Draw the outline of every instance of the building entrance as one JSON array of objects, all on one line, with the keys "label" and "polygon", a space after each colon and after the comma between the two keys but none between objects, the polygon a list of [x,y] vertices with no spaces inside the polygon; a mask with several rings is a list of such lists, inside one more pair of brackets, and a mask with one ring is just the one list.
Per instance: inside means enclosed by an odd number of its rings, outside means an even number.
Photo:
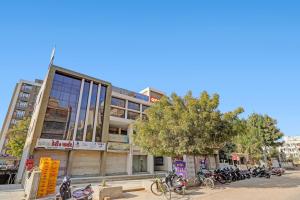
[{"label": "building entrance", "polygon": [[136,173],[147,172],[147,156],[145,155],[133,155],[133,173]]}]

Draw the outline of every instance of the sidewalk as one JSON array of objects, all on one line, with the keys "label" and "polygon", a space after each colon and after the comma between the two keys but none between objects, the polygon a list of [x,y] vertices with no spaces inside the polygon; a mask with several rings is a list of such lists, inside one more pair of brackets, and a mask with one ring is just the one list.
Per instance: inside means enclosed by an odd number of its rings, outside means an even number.
[{"label": "sidewalk", "polygon": [[[113,181],[106,181],[106,184],[112,186],[123,186],[123,190],[125,190],[143,187],[148,188],[150,188],[150,184],[152,183],[152,179],[141,179],[139,180],[133,180]],[[15,187],[8,187],[4,189],[0,189],[0,200],[21,200],[24,196],[24,190],[19,188],[17,184]],[[93,200],[97,200],[99,199],[98,194],[99,196],[99,185],[103,184],[101,183],[92,183],[92,187],[94,191]],[[72,184],[72,189],[84,187],[89,184]],[[59,186],[57,186],[56,191],[60,190],[59,189]]]}]

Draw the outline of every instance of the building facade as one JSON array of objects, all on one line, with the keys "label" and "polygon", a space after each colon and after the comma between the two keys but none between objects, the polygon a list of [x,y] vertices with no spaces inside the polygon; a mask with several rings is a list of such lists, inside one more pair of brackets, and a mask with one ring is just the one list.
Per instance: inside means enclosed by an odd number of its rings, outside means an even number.
[{"label": "building facade", "polygon": [[283,153],[286,157],[287,158],[293,158],[300,159],[300,136],[285,136],[283,139],[284,142],[282,146],[280,148],[279,146],[279,151]]},{"label": "building facade", "polygon": [[138,147],[134,145],[132,139],[133,129],[132,124],[136,119],[145,115],[144,112],[150,105],[164,95],[161,92],[148,88],[139,93],[112,86],[111,83],[53,65],[50,67],[37,98],[23,153],[22,159],[20,163],[17,180],[20,181],[24,173],[26,160],[30,158],[34,160],[36,166],[39,162],[39,159],[44,156],[48,156],[61,161],[59,172],[60,176],[68,175],[71,176],[98,176],[141,173],[154,173],[154,171],[166,171],[172,168],[171,159],[166,157],[154,157],[145,153]]},{"label": "building facade", "polygon": [[42,82],[42,81],[37,79],[33,82],[31,81],[21,80],[16,84],[6,116],[1,130],[0,145],[0,153],[2,154],[6,154],[7,149],[6,147],[6,143],[7,145],[9,135],[8,134],[10,128],[11,128],[18,123],[17,122],[25,118],[33,116],[32,115],[34,106],[36,99],[37,96],[41,86]]}]

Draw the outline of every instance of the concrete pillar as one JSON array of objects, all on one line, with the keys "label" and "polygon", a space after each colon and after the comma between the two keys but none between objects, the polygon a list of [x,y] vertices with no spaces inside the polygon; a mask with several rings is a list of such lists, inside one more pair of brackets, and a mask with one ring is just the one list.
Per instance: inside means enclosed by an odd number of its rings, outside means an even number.
[{"label": "concrete pillar", "polygon": [[168,171],[172,171],[173,166],[172,165],[172,158],[170,157],[164,157],[166,164],[167,168],[165,169]]},{"label": "concrete pillar", "polygon": [[101,155],[100,171],[100,176],[105,176],[106,174],[106,162],[107,152],[102,152]]},{"label": "concrete pillar", "polygon": [[154,174],[154,159],[153,155],[148,155],[147,158],[147,170],[150,174]]},{"label": "concrete pillar", "polygon": [[72,167],[74,155],[74,151],[71,151],[69,152],[68,153],[67,168],[66,176],[67,174],[67,176],[71,176],[72,174],[71,175],[72,169]]},{"label": "concrete pillar", "polygon": [[184,157],[183,157],[185,162],[186,162],[187,178],[191,178],[195,177],[195,163],[194,156],[190,155],[184,155]]},{"label": "concrete pillar", "polygon": [[133,163],[133,156],[131,152],[127,154],[127,171],[128,175],[132,175],[133,173],[133,165],[132,167]]},{"label": "concrete pillar", "polygon": [[25,200],[32,200],[36,199],[39,183],[41,173],[42,172],[38,170],[34,170],[29,178],[26,177],[24,188],[25,196],[26,194]]}]

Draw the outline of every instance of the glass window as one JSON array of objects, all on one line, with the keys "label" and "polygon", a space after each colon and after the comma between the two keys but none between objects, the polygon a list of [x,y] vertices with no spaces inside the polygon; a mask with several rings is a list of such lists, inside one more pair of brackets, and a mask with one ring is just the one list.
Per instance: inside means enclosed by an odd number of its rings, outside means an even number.
[{"label": "glass window", "polygon": [[106,86],[101,85],[100,97],[99,104],[98,116],[97,121],[96,136],[95,141],[97,142],[101,142],[102,140],[102,134],[103,124],[105,108],[105,102],[106,98],[107,88]]},{"label": "glass window", "polygon": [[28,102],[21,101],[18,103],[18,107],[23,109],[27,108],[28,104]]},{"label": "glass window", "polygon": [[111,104],[112,105],[120,107],[125,108],[125,100],[124,99],[116,98],[117,97],[112,97]]},{"label": "glass window", "polygon": [[140,113],[129,111],[128,111],[127,115],[127,119],[135,120],[140,117]]},{"label": "glass window", "polygon": [[128,109],[139,111],[140,111],[140,104],[134,102],[128,101]]},{"label": "glass window", "polygon": [[31,85],[23,84],[22,87],[22,91],[30,93],[29,92],[32,90],[32,86]]},{"label": "glass window", "polygon": [[[53,81],[50,96],[48,101],[48,105],[46,113],[44,125],[41,136],[42,138],[57,139],[72,139],[72,135],[73,136],[76,117],[77,108],[79,99],[81,84],[81,80],[71,77],[57,73],[55,73]],[[51,128],[55,126],[55,129]]]},{"label": "glass window", "polygon": [[16,111],[16,117],[19,118],[23,118],[25,115],[25,111],[17,110]]},{"label": "glass window", "polygon": [[124,109],[114,108],[112,106],[111,110],[110,115],[115,117],[124,118],[125,118],[125,110]]},{"label": "glass window", "polygon": [[12,125],[16,125],[17,124],[17,120],[16,119],[12,119],[11,122]]},{"label": "glass window", "polygon": [[82,97],[80,109],[78,124],[76,136],[76,140],[78,141],[82,141],[83,139],[84,130],[86,115],[88,100],[90,87],[90,83],[86,81],[85,80],[84,87]]},{"label": "glass window", "polygon": [[20,92],[19,97],[22,99],[28,99],[30,95],[30,94],[22,92]]},{"label": "glass window", "polygon": [[121,129],[121,135],[127,135],[127,130],[123,129]]},{"label": "glass window", "polygon": [[114,127],[110,125],[109,128],[109,133],[112,134],[119,134],[119,128],[118,127]]},{"label": "glass window", "polygon": [[94,120],[96,111],[97,95],[98,90],[98,86],[97,84],[93,84],[92,92],[91,97],[89,112],[88,119],[87,130],[86,137],[86,141],[92,141],[93,134]]},{"label": "glass window", "polygon": [[143,105],[142,106],[142,110],[143,112],[149,108],[151,106]]}]

